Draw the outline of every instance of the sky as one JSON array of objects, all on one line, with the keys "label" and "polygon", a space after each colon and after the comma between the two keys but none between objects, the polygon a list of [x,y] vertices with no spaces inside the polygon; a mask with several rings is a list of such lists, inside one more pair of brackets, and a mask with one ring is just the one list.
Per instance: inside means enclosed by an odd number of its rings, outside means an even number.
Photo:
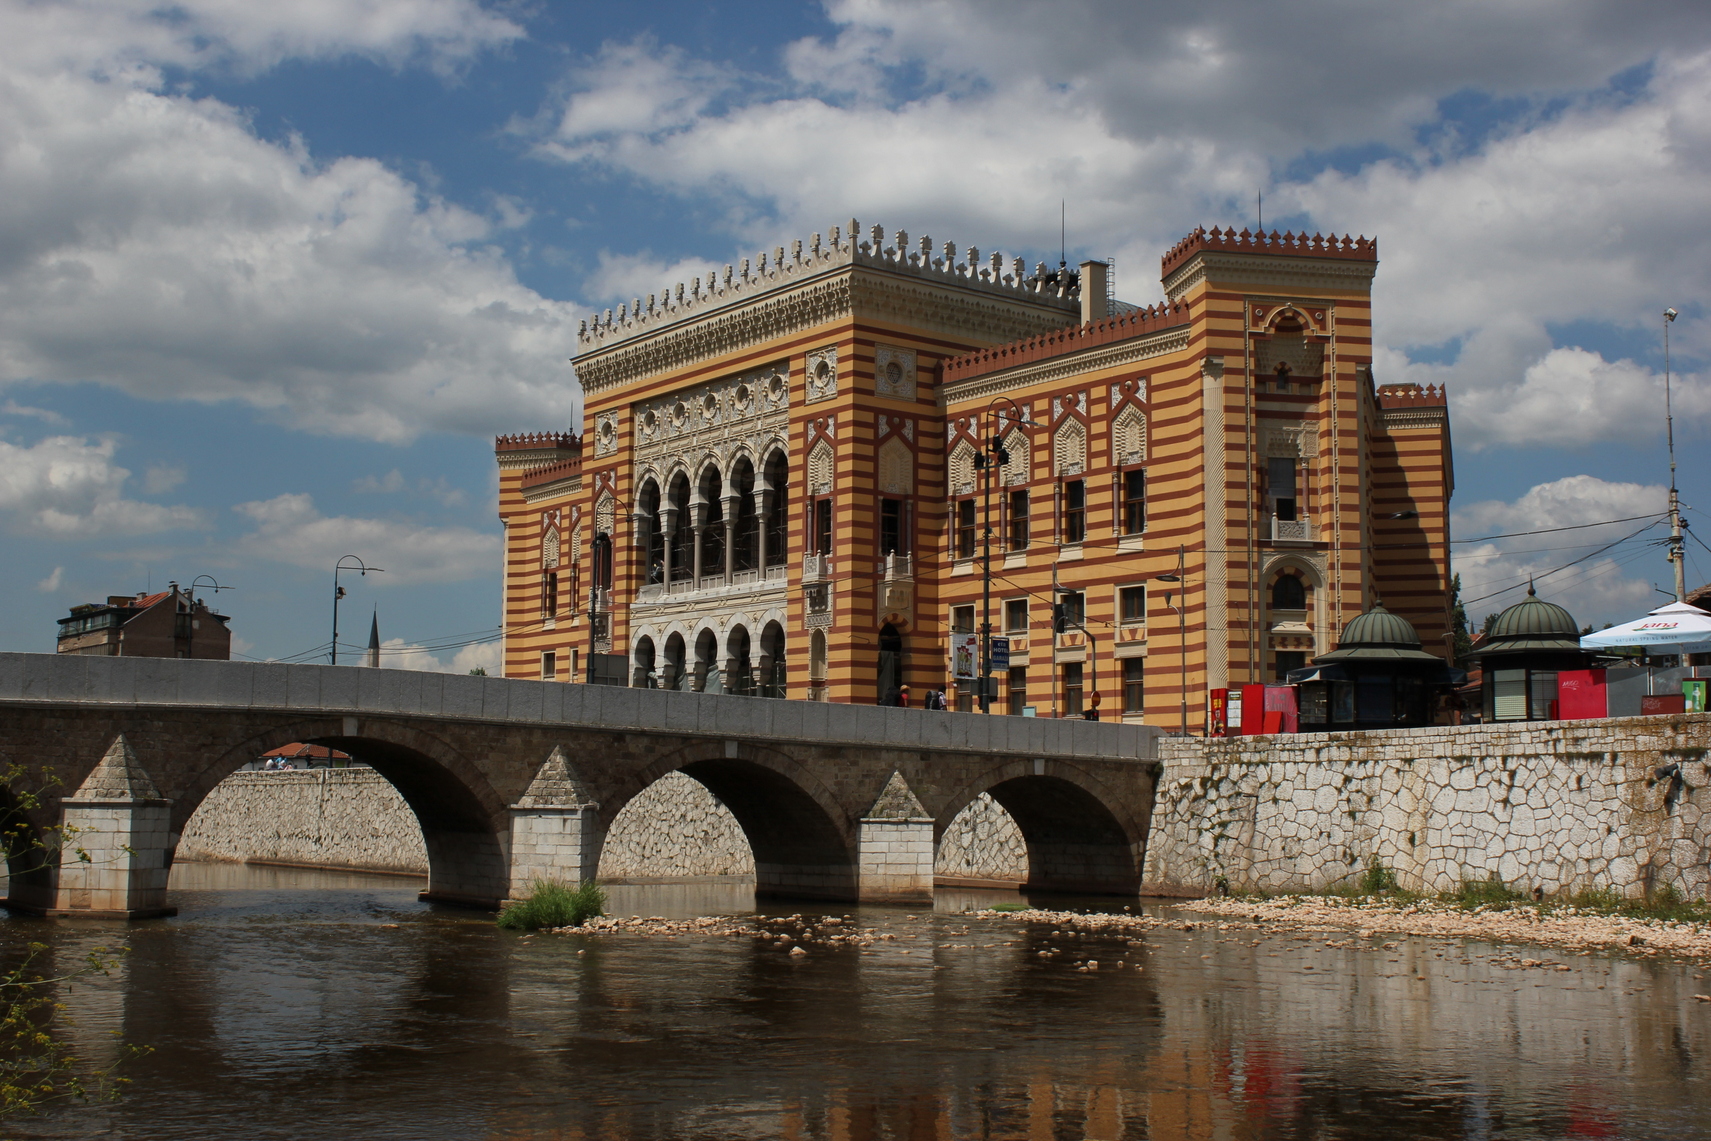
[{"label": "sky", "polygon": [[1673,307],[1670,390],[1692,586],[1711,580],[1711,360],[1711,4],[1574,0],[1445,0],[1424,6],[1302,0],[1283,6],[1095,0],[830,0],[826,3],[555,3],[550,0],[0,1],[0,585],[0,650],[48,651],[70,605],[197,580],[231,621],[244,658],[325,660],[336,562],[353,554],[380,573],[345,576],[340,641],[355,651],[377,612],[390,666],[496,670],[500,572],[493,434],[580,428],[575,329],[586,315],[854,218],[1033,261],[1057,259],[1063,203],[1069,259],[1113,258],[1123,301],[1159,301],[1158,256],[1196,225],[1254,226],[1261,193],[1267,228],[1378,235],[1376,378],[1447,385],[1456,453],[1455,556],[1473,620],[1522,598],[1527,578],[1586,623],[1620,622],[1667,601],[1660,518],[1666,493],[1663,309]]}]

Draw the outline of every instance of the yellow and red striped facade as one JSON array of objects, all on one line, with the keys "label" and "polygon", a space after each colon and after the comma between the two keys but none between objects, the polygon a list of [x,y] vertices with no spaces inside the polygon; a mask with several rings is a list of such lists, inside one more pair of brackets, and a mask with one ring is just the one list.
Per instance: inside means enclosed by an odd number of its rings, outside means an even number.
[{"label": "yellow and red striped facade", "polygon": [[[867,242],[851,229],[771,257],[595,320],[575,361],[587,398],[581,436],[503,437],[498,443],[506,550],[506,676],[582,680],[587,653],[623,657],[629,682],[868,703],[943,687],[969,701],[949,676],[951,634],[986,619],[984,536],[992,530],[990,622],[1012,641],[1010,669],[998,672],[996,709],[1069,716],[1099,697],[1101,712],[1158,724],[1200,726],[1206,690],[1267,679],[1330,648],[1340,627],[1376,599],[1410,619],[1436,653],[1447,635],[1447,505],[1452,486],[1447,415],[1441,391],[1373,385],[1370,298],[1375,242],[1199,230],[1163,258],[1164,305],[1108,313],[1099,263],[1071,275],[936,251],[875,228]],[[1056,591],[1065,591],[1082,629],[1051,630]]]}]

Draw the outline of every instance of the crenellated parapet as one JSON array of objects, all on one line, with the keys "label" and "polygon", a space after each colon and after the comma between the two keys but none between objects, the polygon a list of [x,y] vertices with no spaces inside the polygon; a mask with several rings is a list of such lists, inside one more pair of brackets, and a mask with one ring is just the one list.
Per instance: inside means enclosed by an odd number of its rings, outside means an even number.
[{"label": "crenellated parapet", "polygon": [[1383,409],[1426,407],[1447,407],[1447,396],[1445,387],[1407,383],[1380,386],[1377,390],[1378,402]]},{"label": "crenellated parapet", "polygon": [[1168,303],[1134,309],[1111,317],[964,354],[944,361],[942,379],[947,384],[970,379],[1016,366],[1050,358],[1081,349],[1120,341],[1190,323],[1190,313],[1187,303]]},{"label": "crenellated parapet", "polygon": [[548,449],[580,451],[580,437],[571,433],[521,433],[497,436],[495,440],[495,452],[500,453],[511,451]]},{"label": "crenellated parapet", "polygon": [[592,353],[661,328],[797,284],[822,273],[844,267],[865,266],[953,284],[999,296],[1058,303],[1066,308],[1079,297],[1079,284],[1074,275],[1050,270],[1040,262],[1030,274],[1023,259],[992,252],[984,261],[978,246],[959,253],[956,242],[945,242],[935,250],[933,239],[925,234],[913,243],[907,231],[898,230],[888,239],[884,226],[872,225],[866,239],[861,239],[859,221],[851,218],[847,229],[833,225],[824,240],[820,234],[782,246],[701,276],[607,310],[582,323],[578,335],[582,353]]},{"label": "crenellated parapet", "polygon": [[1238,233],[1230,228],[1198,228],[1164,254],[1161,260],[1161,277],[1166,277],[1197,253],[1209,250],[1223,252],[1368,261],[1377,262],[1377,238],[1356,237],[1286,232],[1251,232],[1245,228]]}]

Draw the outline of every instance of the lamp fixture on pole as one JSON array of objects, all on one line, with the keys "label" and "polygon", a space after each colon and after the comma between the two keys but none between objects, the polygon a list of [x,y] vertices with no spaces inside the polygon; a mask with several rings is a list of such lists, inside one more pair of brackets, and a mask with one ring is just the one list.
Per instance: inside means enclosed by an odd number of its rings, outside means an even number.
[{"label": "lamp fixture on pole", "polygon": [[1676,473],[1676,463],[1673,446],[1673,417],[1671,403],[1669,330],[1678,314],[1674,308],[1666,308],[1663,313],[1663,332],[1665,359],[1666,432],[1670,472],[1668,507],[1671,530],[1668,559],[1672,563],[1676,601],[1684,602],[1686,597],[1685,580],[1685,552]]},{"label": "lamp fixture on pole", "polygon": [[990,714],[993,686],[991,675],[991,640],[992,636],[991,593],[992,577],[991,554],[991,489],[996,467],[1000,472],[1011,458],[1002,443],[1002,414],[993,412],[993,405],[1001,402],[1009,405],[1016,424],[1040,427],[1013,399],[1001,395],[989,402],[986,415],[993,425],[987,444],[974,457],[975,466],[983,474],[983,542],[982,546],[983,580],[981,638],[980,710]]},{"label": "lamp fixture on pole", "polygon": [[236,589],[229,586],[223,586],[211,575],[201,574],[194,578],[187,593],[191,619],[186,640],[187,657],[194,657],[193,649],[195,624],[195,590],[203,578],[208,578],[211,590],[217,594],[221,590]]},{"label": "lamp fixture on pole", "polygon": [[[364,576],[368,573],[384,573],[383,568],[367,566],[360,557],[347,554],[339,559],[335,567],[335,588],[333,598],[333,616],[330,664],[337,665],[338,611],[339,601],[347,594],[339,583],[339,576],[343,569],[356,569]],[[346,567],[346,560],[355,560],[354,565]]]},{"label": "lamp fixture on pole", "polygon": [[1186,648],[1186,621],[1185,610],[1186,598],[1185,571],[1185,549],[1179,545],[1177,573],[1156,575],[1156,581],[1183,584],[1183,606],[1174,605],[1172,601],[1173,592],[1166,591],[1166,606],[1176,611],[1179,621],[1180,695],[1180,713],[1179,734],[1186,738],[1188,720]]}]

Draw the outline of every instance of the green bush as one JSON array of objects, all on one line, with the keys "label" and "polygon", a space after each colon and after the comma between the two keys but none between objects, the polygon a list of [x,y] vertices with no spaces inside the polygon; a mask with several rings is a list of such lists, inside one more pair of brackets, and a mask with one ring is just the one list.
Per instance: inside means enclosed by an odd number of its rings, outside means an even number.
[{"label": "green bush", "polygon": [[1359,889],[1362,894],[1369,895],[1383,894],[1396,891],[1399,885],[1394,871],[1384,866],[1375,857],[1369,863],[1359,882]]},{"label": "green bush", "polygon": [[1523,894],[1512,891],[1503,880],[1494,875],[1490,879],[1482,881],[1474,880],[1464,881],[1455,898],[1456,902],[1465,907],[1510,904],[1526,898]]},{"label": "green bush", "polygon": [[991,906],[988,910],[999,912],[1015,912],[1031,910],[1031,905],[1023,903],[1000,903]]},{"label": "green bush", "polygon": [[587,881],[575,888],[557,881],[536,881],[527,898],[511,903],[501,912],[497,920],[499,927],[517,930],[533,930],[581,925],[589,919],[603,915],[607,900],[606,893],[593,881]]}]

